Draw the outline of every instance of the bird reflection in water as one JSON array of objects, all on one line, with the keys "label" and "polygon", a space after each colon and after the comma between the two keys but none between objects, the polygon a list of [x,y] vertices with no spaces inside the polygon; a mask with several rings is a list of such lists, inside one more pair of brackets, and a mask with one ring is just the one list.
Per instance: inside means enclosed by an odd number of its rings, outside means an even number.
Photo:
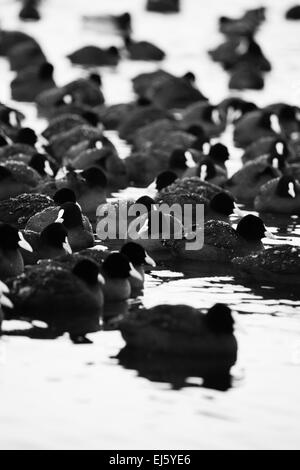
[{"label": "bird reflection in water", "polygon": [[153,382],[159,382],[169,384],[173,390],[180,390],[186,387],[200,387],[224,391],[229,390],[233,385],[233,377],[230,370],[236,361],[227,357],[218,359],[214,358],[201,357],[191,358],[193,357],[176,356],[158,353],[148,353],[125,346],[118,354],[115,358],[121,366],[127,369],[137,371],[139,377],[143,377]]}]

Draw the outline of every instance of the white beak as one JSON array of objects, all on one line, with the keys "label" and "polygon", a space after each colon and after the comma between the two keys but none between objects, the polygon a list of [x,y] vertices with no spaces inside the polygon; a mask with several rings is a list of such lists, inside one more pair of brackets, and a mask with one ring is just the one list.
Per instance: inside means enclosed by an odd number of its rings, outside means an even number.
[{"label": "white beak", "polygon": [[101,285],[105,285],[105,281],[104,277],[100,274],[98,276],[98,281]]},{"label": "white beak", "polygon": [[48,161],[46,161],[44,165],[44,170],[46,174],[52,177],[54,176],[54,173]]},{"label": "white beak", "polygon": [[62,223],[64,222],[63,218],[64,214],[64,209],[61,209],[59,212],[56,220],[55,223]]},{"label": "white beak", "polygon": [[103,147],[103,143],[101,141],[97,141],[95,145],[96,149],[101,150]]},{"label": "white beak", "polygon": [[72,249],[70,245],[67,236],[64,243],[63,242],[63,247],[67,253],[72,254]]},{"label": "white beak", "polygon": [[271,239],[276,240],[277,238],[274,234],[267,230],[265,233],[265,237]]},{"label": "white beak", "polygon": [[148,253],[146,253],[145,262],[146,264],[151,266],[156,267],[156,262],[150,257]]},{"label": "white beak", "polygon": [[19,236],[20,240],[18,243],[19,246],[25,250],[31,252],[31,253],[33,252],[33,248],[31,246],[25,239],[22,233],[23,232],[19,232]]},{"label": "white beak", "polygon": [[133,267],[132,263],[130,263],[130,268],[131,268],[129,273],[131,277],[132,277],[140,281],[143,281],[143,278],[141,274]]},{"label": "white beak", "polygon": [[5,307],[12,309],[14,308],[14,306],[10,299],[4,295],[2,294],[0,298],[0,304]]}]

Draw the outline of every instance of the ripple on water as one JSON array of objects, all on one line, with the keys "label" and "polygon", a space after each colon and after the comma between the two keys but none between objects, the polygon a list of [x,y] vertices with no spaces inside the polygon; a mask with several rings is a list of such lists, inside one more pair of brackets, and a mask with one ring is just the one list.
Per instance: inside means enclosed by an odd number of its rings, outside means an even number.
[{"label": "ripple on water", "polygon": [[[187,303],[196,307],[208,308],[216,302],[227,302],[237,313],[237,333],[239,344],[239,362],[233,369],[227,364],[204,361],[174,361],[152,356],[144,358],[124,351],[124,343],[118,331],[104,331],[91,335],[94,345],[75,348],[65,339],[41,342],[36,339],[54,339],[46,336],[41,325],[30,341],[10,337],[0,341],[7,344],[7,361],[0,361],[1,398],[5,406],[0,414],[1,445],[33,447],[38,443],[39,448],[66,446],[77,448],[100,447],[155,448],[238,448],[267,446],[271,448],[299,447],[299,422],[300,310],[299,293],[267,285],[242,285],[227,269],[209,265],[200,267],[176,265],[164,265],[146,277],[146,291],[136,302],[149,307],[162,303]],[[183,14],[169,18],[144,13],[141,0],[103,2],[93,1],[49,0],[45,5],[44,22],[21,26],[36,35],[56,69],[57,82],[63,84],[78,77],[82,71],[72,67],[65,59],[66,54],[82,45],[82,31],[78,17],[83,13],[114,9],[114,11],[133,10],[136,36],[158,42],[169,55],[163,67],[178,75],[190,70],[195,72],[201,89],[215,104],[228,95],[227,73],[210,61],[206,52],[220,41],[216,26],[217,17],[222,14],[236,16],[251,5],[250,0],[210,1],[208,16],[207,2],[184,0]],[[248,92],[241,95],[262,105],[282,101],[293,103],[298,95],[299,55],[298,25],[283,20],[284,1],[280,0],[265,0],[268,20],[259,33],[259,39],[274,67],[263,92]],[[124,60],[117,72],[110,70],[103,70],[104,93],[109,104],[133,99],[130,79],[138,73],[157,67]],[[280,238],[270,244],[300,244],[300,217],[281,217],[263,214],[266,225]],[[0,58],[0,100],[10,102],[9,84],[13,76],[6,61]],[[241,150],[232,148],[232,128],[220,138],[229,146],[232,157],[228,163],[230,176],[240,167]],[[20,28],[16,20],[18,3],[2,0],[5,10],[2,27]],[[47,123],[37,118],[34,106],[19,103],[17,107],[27,115],[26,124],[41,132]],[[17,331],[23,337],[31,327],[29,323],[4,322],[4,328]],[[122,158],[126,158],[131,149],[112,132],[106,134],[116,144]],[[127,312],[128,304],[108,307],[107,315],[122,315]],[[144,193],[143,189],[131,188],[116,196],[134,198]],[[90,32],[88,38],[91,43],[99,43],[99,34]],[[43,379],[47,376],[59,379],[52,384]],[[113,39],[100,36],[109,46]],[[200,387],[212,389],[201,392]],[[170,394],[170,386],[177,392]],[[178,35],[178,20],[181,30]]]}]

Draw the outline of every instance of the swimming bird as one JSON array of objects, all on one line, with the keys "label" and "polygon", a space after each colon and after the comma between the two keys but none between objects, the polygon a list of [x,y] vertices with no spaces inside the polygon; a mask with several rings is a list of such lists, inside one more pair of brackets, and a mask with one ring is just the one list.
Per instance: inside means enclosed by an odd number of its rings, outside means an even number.
[{"label": "swimming bird", "polygon": [[103,278],[99,276],[98,266],[90,260],[80,260],[71,271],[67,269],[53,265],[39,265],[27,267],[25,273],[9,281],[10,292],[8,295],[15,307],[9,311],[5,310],[8,319],[13,318],[29,320],[38,320],[47,323],[48,327],[60,334],[68,331],[73,337],[82,335],[99,330],[99,320],[102,313],[103,301],[102,284]]},{"label": "swimming bird", "polygon": [[19,17],[21,20],[30,21],[36,21],[40,20],[40,14],[38,9],[39,3],[40,5],[40,0],[22,0],[22,7],[19,13]]},{"label": "swimming bird", "polygon": [[133,140],[137,131],[147,125],[159,119],[169,118],[170,116],[167,112],[154,105],[148,104],[147,105],[134,108],[129,114],[124,122],[121,121],[118,131],[121,138],[129,141],[129,142]]},{"label": "swimming bird", "polygon": [[39,44],[35,41],[28,40],[30,41],[20,43],[9,49],[7,55],[9,62],[11,70],[19,72],[23,69],[29,66],[38,66],[47,62],[47,59],[44,53]]},{"label": "swimming bird", "polygon": [[[95,167],[91,167],[79,173],[80,179],[79,182],[74,181],[74,185],[72,184],[71,177],[69,178],[70,186],[71,188],[73,186],[78,202],[82,208],[82,212],[91,220],[91,222],[95,221],[97,207],[101,204],[106,201],[106,197],[107,179],[105,175],[99,168]],[[84,181],[80,181],[82,179]]]},{"label": "swimming bird", "polygon": [[90,167],[98,167],[106,174],[109,189],[115,191],[126,188],[128,185],[128,177],[125,162],[120,157],[115,147],[109,139],[103,136],[102,138],[90,143],[89,148],[68,155],[64,160],[66,166],[70,165],[75,169],[84,170]]},{"label": "swimming bird", "polygon": [[257,140],[264,137],[268,137],[279,138],[281,133],[281,129],[279,125],[278,117],[273,113],[269,111],[257,110],[258,111],[253,111],[246,114],[242,117],[235,123],[234,134],[234,138],[235,144],[239,147],[245,148],[252,143]]},{"label": "swimming bird", "polygon": [[223,191],[218,193],[210,199],[209,205],[205,207],[205,216],[206,220],[222,220],[226,222],[230,216],[234,214],[240,217],[241,212],[236,203],[233,196],[229,192]]},{"label": "swimming bird", "polygon": [[192,152],[183,148],[176,148],[171,154],[169,160],[169,168],[172,172],[176,174],[177,178],[182,178],[185,174],[188,168],[192,168],[197,166],[193,156]]},{"label": "swimming bird", "polygon": [[243,256],[260,251],[264,249],[262,239],[268,237],[273,239],[273,235],[266,228],[261,218],[249,214],[242,218],[238,224],[236,229],[232,228],[230,224],[222,221],[214,220],[210,220],[204,224],[204,242],[203,247],[196,250],[189,250],[185,245],[186,240],[175,241],[173,245],[173,253],[177,253],[180,258],[192,261],[211,261],[221,263],[230,262],[234,257]]},{"label": "swimming bird", "polygon": [[52,64],[46,62],[40,65],[36,66],[36,65],[27,67],[20,71],[17,76],[11,83],[11,89],[12,99],[18,101],[27,102],[31,102],[35,101],[36,97],[41,93],[56,86],[53,76],[54,68]]},{"label": "swimming bird", "polygon": [[294,138],[294,136],[298,136],[300,132],[300,108],[296,106],[291,106],[284,103],[279,106],[276,115],[277,115],[279,124],[283,137],[289,140]]},{"label": "swimming bird", "polygon": [[241,53],[245,53],[245,40],[241,37],[229,37],[222,43],[214,49],[209,50],[208,53],[212,60],[221,64],[225,70],[230,70],[236,63]]},{"label": "swimming bird", "polygon": [[68,239],[68,232],[64,225],[58,222],[56,222],[49,225],[40,233],[27,230],[22,231],[23,238],[31,245],[32,251],[29,253],[22,251],[22,253],[25,265],[30,264],[34,264],[41,259],[53,259],[72,252]]},{"label": "swimming bird", "polygon": [[189,355],[193,356],[218,357],[230,356],[235,362],[237,353],[237,343],[234,333],[234,320],[230,308],[223,304],[216,304],[206,312],[200,309],[196,309],[186,305],[158,305],[150,309],[141,308],[132,310],[120,323],[120,330],[128,346],[147,352],[158,352],[178,356]]},{"label": "swimming bird", "polygon": [[227,179],[227,171],[224,166],[220,166],[214,163],[212,159],[207,157],[202,159],[199,164],[194,167],[187,169],[183,176],[187,178],[198,176],[201,180],[206,181],[218,186],[223,186]]},{"label": "swimming bird", "polygon": [[43,194],[33,193],[34,194],[23,193],[18,196],[14,198],[11,198],[0,201],[0,219],[1,221],[12,225],[20,229],[24,228],[28,221],[32,217],[37,213],[49,207],[53,206],[54,202],[51,198]]},{"label": "swimming bird", "polygon": [[300,18],[300,5],[295,5],[287,10],[286,15],[285,14],[286,19],[291,20],[299,20]]},{"label": "swimming bird", "polygon": [[132,141],[135,150],[142,150],[151,145],[154,141],[162,138],[166,138],[169,134],[180,129],[179,123],[172,119],[171,120],[171,116],[166,117],[162,119],[159,118],[147,124],[135,131]]},{"label": "swimming bird", "polygon": [[201,101],[193,104],[185,108],[182,113],[182,118],[181,125],[187,128],[194,125],[200,126],[208,137],[218,137],[225,129],[226,124],[225,117],[220,114],[220,111],[217,106],[214,106],[206,102]]},{"label": "swimming bird", "polygon": [[202,144],[206,141],[206,138],[197,126],[191,126],[187,129],[183,129],[175,122],[166,118],[164,119],[158,119],[138,129],[133,136],[132,141],[134,148],[137,152],[142,152],[146,154],[153,154],[156,159],[169,159],[173,151],[180,149],[188,150],[191,152],[194,150],[199,150],[200,140]]},{"label": "swimming bird", "polygon": [[235,90],[262,90],[264,87],[264,77],[260,69],[255,67],[247,62],[243,62],[234,67],[234,68],[230,73],[229,88]]},{"label": "swimming bird", "polygon": [[37,152],[35,145],[37,138],[35,132],[28,128],[22,128],[14,135],[15,143],[8,143],[0,148],[0,162],[4,164],[8,163],[8,161],[15,161],[18,163],[22,163],[28,166],[30,160]]},{"label": "swimming bird", "polygon": [[13,48],[15,45],[23,43],[33,41],[31,42],[36,42],[31,36],[26,33],[22,31],[8,30],[1,30],[0,45],[0,55],[4,56],[8,56],[7,55],[11,48]]},{"label": "swimming bird", "polygon": [[168,243],[172,244],[173,240],[182,239],[183,237],[183,229],[182,220],[179,218],[183,214],[180,214],[178,218],[176,215],[172,215],[164,210],[158,210],[157,205],[151,206],[151,210],[147,210],[129,224],[127,236],[128,241],[134,241],[138,243],[148,252],[155,255],[161,259],[170,257],[170,253]]},{"label": "swimming bird", "polygon": [[[38,109],[39,115],[45,117],[49,120],[55,119],[65,115],[75,115],[83,118],[82,124],[89,124],[92,126],[97,127],[100,122],[98,112],[93,107],[104,103],[104,97],[101,89],[93,84],[89,90],[90,81],[85,80],[81,80],[88,84],[81,86],[81,89],[69,91],[68,92],[66,87],[56,88],[52,88],[41,93],[36,97],[36,101]],[[91,104],[85,104],[85,101],[93,103]]]},{"label": "swimming bird", "polygon": [[[15,144],[18,144],[33,147],[30,149],[27,147],[23,147],[23,152],[25,153],[29,150],[31,152],[38,140],[38,138],[35,132],[32,128],[26,127],[21,127],[16,133],[16,134],[13,140],[14,140]],[[22,153],[22,149],[20,146],[19,149],[20,153]]]},{"label": "swimming bird", "polygon": [[125,39],[125,47],[130,59],[137,61],[162,61],[165,57],[165,52],[161,49],[153,44],[147,41],[135,41],[128,35]]},{"label": "swimming bird", "polygon": [[140,105],[139,101],[132,101],[125,103],[120,103],[109,105],[105,105],[98,109],[98,115],[106,130],[116,130],[120,125],[120,124],[126,120],[128,114]]},{"label": "swimming bird", "polygon": [[153,72],[147,72],[139,74],[133,78],[132,82],[134,91],[139,98],[151,100],[152,95],[154,90],[159,84],[167,82],[174,76],[170,73],[164,70],[160,69]]},{"label": "swimming bird", "polygon": [[262,72],[269,72],[272,68],[269,60],[265,56],[261,48],[257,42],[253,38],[249,38],[251,39],[246,40],[244,45],[245,49],[245,52],[240,54],[237,61],[236,66],[246,64],[252,68],[256,69]]},{"label": "swimming bird", "polygon": [[202,181],[199,178],[196,177],[192,178],[186,178],[183,180],[178,180],[174,183],[161,191],[156,198],[157,205],[164,203],[170,206],[174,204],[180,205],[183,209],[187,203],[192,209],[193,213],[192,215],[193,225],[198,225],[196,208],[198,204],[204,206],[204,214],[205,220],[218,220],[229,221],[229,216],[234,214],[240,216],[241,212],[235,202],[234,198],[230,192],[222,190],[222,188],[209,183],[202,185]]},{"label": "swimming bird", "polygon": [[254,204],[255,210],[262,212],[268,212],[278,214],[300,215],[300,183],[291,176],[282,176],[282,177],[273,179],[261,187],[259,193],[255,199]]},{"label": "swimming bird", "polygon": [[4,284],[1,280],[0,282],[0,335],[1,337],[2,329],[2,323],[4,319],[4,315],[2,307],[6,307],[8,309],[13,308],[13,305],[11,301],[6,295],[8,292],[9,294],[9,289],[6,284]]},{"label": "swimming bird", "polygon": [[56,175],[59,169],[59,167],[57,163],[54,158],[53,159],[50,155],[39,153],[35,153],[31,158],[27,160],[30,167],[37,171],[40,175],[41,177],[46,178],[54,178]]},{"label": "swimming bird", "polygon": [[84,15],[82,18],[83,23],[88,26],[92,26],[96,28],[101,31],[109,31],[113,28],[113,32],[117,32],[123,35],[131,34],[132,30],[132,18],[130,12],[126,12],[119,15]]},{"label": "swimming bird", "polygon": [[[47,206],[39,210],[35,210],[28,220],[26,226],[26,230],[33,231],[39,233],[50,224],[55,222],[59,217],[59,213],[62,206],[66,203],[72,203],[77,204],[75,193],[71,189],[67,188],[62,188],[55,193],[52,199],[48,198],[50,202],[49,202]],[[92,227],[89,220],[86,216],[82,215],[82,220],[84,229],[88,232],[92,232]],[[80,209],[78,204],[79,211]]]},{"label": "swimming bird", "polygon": [[130,156],[125,159],[129,180],[133,182],[136,186],[148,186],[156,177],[160,173],[167,170],[172,170],[170,167],[170,157],[175,150],[180,148],[185,149],[193,154],[191,155],[197,154],[197,150],[193,148],[196,146],[197,140],[193,135],[183,130],[180,129],[161,134],[160,136],[159,131],[157,137],[147,143],[147,139],[141,146],[141,150],[134,151]]},{"label": "swimming bird", "polygon": [[51,139],[49,145],[46,147],[48,152],[61,163],[63,159],[68,153],[69,156],[72,152],[77,153],[79,151],[83,152],[85,150],[89,147],[91,143],[96,143],[99,139],[100,143],[103,136],[102,129],[94,127],[85,123],[84,125],[77,126],[67,131],[54,136]]},{"label": "swimming bird", "polygon": [[281,176],[282,172],[280,171],[277,158],[267,157],[267,159],[263,156],[252,161],[249,161],[228,180],[225,185],[225,188],[229,190],[239,202],[252,203],[259,192],[261,187],[269,181]]},{"label": "swimming bird", "polygon": [[[12,143],[7,145],[0,147],[0,162],[5,163],[9,162],[7,160],[13,161],[17,161],[18,163],[22,163],[28,165],[30,159],[37,151],[35,146],[28,143]],[[19,159],[20,154],[24,160]]]},{"label": "swimming bird", "polygon": [[247,66],[251,69],[253,68],[261,72],[269,72],[271,69],[271,63],[265,56],[259,44],[252,38],[248,38],[241,36],[234,36],[229,38],[214,50],[209,51],[209,54],[214,61],[221,63],[224,69],[231,72],[231,71],[240,66]]},{"label": "swimming bird", "polygon": [[99,66],[117,66],[119,62],[120,58],[120,54],[118,49],[114,46],[110,47],[107,49],[102,49],[96,46],[86,46],[79,49],[72,53],[67,56],[72,63],[77,65],[92,66],[96,67]]},{"label": "swimming bird", "polygon": [[147,0],[146,9],[146,10],[151,12],[168,13],[178,13],[180,10],[180,0]]},{"label": "swimming bird", "polygon": [[282,161],[287,161],[293,159],[294,155],[291,146],[283,139],[272,137],[264,137],[255,141],[246,148],[244,153],[242,156],[242,162],[245,163],[248,161],[252,160],[252,161],[264,155],[273,157],[277,156],[282,158]]},{"label": "swimming bird", "polygon": [[140,244],[133,242],[129,242],[121,247],[120,253],[126,256],[132,264],[135,269],[141,276],[141,280],[136,277],[130,277],[131,291],[134,292],[138,292],[144,288],[145,269],[144,271],[145,266],[153,267],[157,266],[155,262],[148,254]]},{"label": "swimming bird", "polygon": [[24,193],[32,192],[37,186],[41,179],[40,175],[36,171],[25,164],[21,162],[9,161],[5,163],[1,163],[0,168],[0,200],[8,199],[8,198],[17,196]]},{"label": "swimming bird", "polygon": [[16,276],[20,274],[24,271],[24,264],[20,249],[21,248],[30,252],[32,252],[32,248],[30,244],[25,240],[23,234],[11,225],[3,223],[0,223],[0,280],[4,280],[10,277]]},{"label": "swimming bird", "polygon": [[253,37],[261,23],[265,20],[265,8],[259,8],[252,10],[248,10],[242,17],[235,19],[230,18],[222,16],[219,20],[219,30],[227,36],[248,37]]},{"label": "swimming bird", "polygon": [[56,135],[67,132],[72,129],[80,125],[87,124],[87,121],[82,117],[75,114],[64,114],[55,117],[49,120],[48,126],[46,128],[42,133],[43,137],[50,142]]},{"label": "swimming bird", "polygon": [[69,168],[65,177],[55,180],[55,182],[44,182],[36,189],[40,192],[53,195],[60,189],[67,188],[71,189],[76,194],[76,199],[80,206],[83,212],[89,219],[93,223],[96,219],[96,211],[99,205],[106,202],[106,198],[107,178],[101,169],[96,167],[91,167],[81,171],[76,171],[71,168]]},{"label": "swimming bird", "polygon": [[91,226],[87,228],[84,223],[83,215],[79,206],[79,205],[73,202],[67,202],[61,205],[56,222],[61,222],[67,230],[68,236],[68,240],[71,248],[73,252],[77,252],[84,249],[88,248],[93,247],[95,242],[93,232]]},{"label": "swimming bird", "polygon": [[184,109],[188,106],[200,101],[205,102],[208,100],[207,99],[196,86],[194,80],[189,79],[190,75],[181,77],[177,77],[161,70],[158,71],[139,75],[133,79],[133,87],[138,96],[149,100],[158,107],[165,110]]},{"label": "swimming bird", "polygon": [[[131,209],[135,202],[131,199],[117,199],[99,205],[96,214],[96,231],[97,235],[100,240],[105,240],[106,245],[111,249],[119,250],[126,239],[129,224],[135,219],[136,215],[131,213]],[[109,227],[113,228],[111,236],[107,237],[107,233],[109,233]]]},{"label": "swimming bird", "polygon": [[289,289],[299,289],[300,281],[300,248],[296,246],[286,245],[279,245],[267,249],[263,252],[254,254],[241,258],[237,257],[233,259],[233,264],[240,276],[247,281],[258,283],[264,283],[277,286],[280,285],[289,286]]},{"label": "swimming bird", "polygon": [[226,166],[225,165],[226,161],[228,161],[230,156],[227,146],[219,142],[215,144],[210,146],[209,152],[207,156],[210,160],[211,159],[214,164],[226,170]]},{"label": "swimming bird", "polygon": [[94,107],[102,105],[104,102],[104,97],[103,93],[101,89],[102,84],[102,80],[100,74],[95,72],[90,72],[86,77],[77,79],[70,82],[58,89],[64,94],[64,98],[67,102],[71,97],[72,103],[79,103]]},{"label": "swimming bird", "polygon": [[192,177],[186,178],[176,180],[175,182],[162,190],[160,194],[161,197],[166,194],[171,193],[176,195],[185,194],[198,194],[209,200],[211,200],[214,196],[223,191],[223,189],[219,186],[215,185],[210,182],[202,180],[199,176]]},{"label": "swimming bird", "polygon": [[[89,124],[96,127],[99,123],[99,117],[97,111],[92,110],[94,106],[101,106],[104,102],[104,96],[100,87],[101,83],[101,78],[99,74],[91,73],[88,77],[75,80],[61,87],[55,87],[47,90],[39,94],[36,98],[39,114],[48,118],[52,121],[54,119],[59,119],[63,115],[74,115],[84,118],[83,124]],[[64,130],[70,130],[70,127]]]},{"label": "swimming bird", "polygon": [[0,119],[2,135],[5,135],[7,143],[9,143],[9,139],[14,137],[15,134],[21,126],[22,122],[25,118],[25,115],[18,110],[2,103],[0,103]]},{"label": "swimming bird", "polygon": [[173,171],[167,170],[166,171],[159,173],[155,179],[146,189],[146,191],[150,197],[156,197],[158,193],[169,186],[177,180],[177,175]]}]

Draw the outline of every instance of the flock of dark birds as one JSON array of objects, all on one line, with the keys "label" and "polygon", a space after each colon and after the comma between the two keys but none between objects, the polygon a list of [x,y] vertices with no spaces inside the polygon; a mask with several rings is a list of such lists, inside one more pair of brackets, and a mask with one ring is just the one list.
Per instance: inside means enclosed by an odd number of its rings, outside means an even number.
[{"label": "flock of dark birds", "polygon": [[[300,216],[300,107],[285,103],[274,103],[262,108],[240,97],[228,97],[218,104],[212,104],[197,87],[195,75],[191,72],[179,77],[161,69],[136,76],[132,82],[136,100],[108,106],[105,101],[99,67],[106,66],[116,67],[120,60],[162,61],[165,52],[151,43],[132,39],[132,15],[125,13],[119,16],[86,16],[82,18],[84,26],[106,24],[124,39],[124,48],[102,49],[94,44],[75,51],[67,57],[72,63],[84,67],[83,76],[61,87],[56,84],[54,67],[37,41],[22,31],[0,30],[0,55],[6,59],[16,76],[10,84],[13,101],[34,103],[39,116],[47,119],[48,125],[41,134],[23,125],[25,116],[17,109],[0,102],[0,287],[1,319],[19,319],[45,323],[55,337],[67,331],[74,342],[88,341],[85,335],[100,328],[99,318],[103,318],[103,306],[135,298],[143,289],[144,273],[156,265],[171,266],[179,259],[200,267],[211,262],[234,268],[236,276],[244,282],[263,282],[299,290],[300,272],[300,247],[284,244],[265,249],[262,239],[273,236],[264,224],[264,213],[288,216]],[[129,346],[142,351],[196,356],[229,357],[234,364],[237,351],[233,317],[229,307],[219,303],[206,312],[186,306],[159,305],[152,309],[136,308],[114,322]],[[143,237],[143,230],[139,231],[140,239],[131,239],[130,225],[138,218],[129,219],[127,235],[116,240],[102,242],[98,227],[106,212],[99,216],[98,207],[119,211],[124,202],[130,205],[143,203],[148,212],[140,216],[140,224],[149,234],[151,216],[161,203],[205,205],[204,247],[197,251],[188,251],[185,241],[199,223],[195,215],[189,228],[181,226],[183,237],[167,239],[160,226],[155,240]],[[254,37],[265,18],[265,8],[247,10],[241,18],[220,17],[219,28],[225,37],[225,42],[209,54],[213,60],[219,62],[230,75],[229,87],[235,89],[262,89],[265,75],[272,67]],[[231,151],[218,140],[228,126],[232,126],[235,145],[243,150],[242,168],[229,178],[226,166]],[[179,13],[180,0],[147,0],[147,11],[166,13]],[[21,20],[38,21],[41,15],[41,1],[23,0],[20,15]],[[126,189],[130,186],[144,187],[144,195],[137,200],[106,199],[114,192]],[[121,159],[117,148],[106,135],[107,130],[116,132],[132,148],[129,157]],[[295,20],[300,18],[300,5],[288,11],[285,17]],[[261,217],[241,211],[238,206],[259,212]],[[238,218],[237,227],[233,226],[232,215]],[[171,223],[179,223],[170,215]]]}]

